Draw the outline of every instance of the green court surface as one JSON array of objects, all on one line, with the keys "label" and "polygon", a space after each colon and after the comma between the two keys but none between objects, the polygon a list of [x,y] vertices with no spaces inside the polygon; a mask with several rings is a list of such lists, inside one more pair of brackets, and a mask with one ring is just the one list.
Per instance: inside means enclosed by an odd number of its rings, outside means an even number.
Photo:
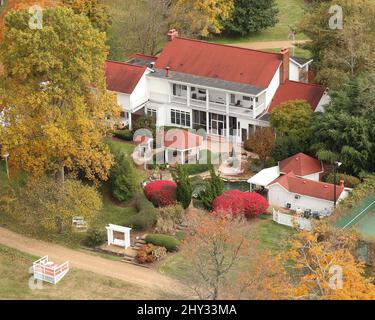
[{"label": "green court surface", "polygon": [[336,227],[345,229],[350,228],[355,228],[363,237],[368,238],[375,238],[375,194],[372,194],[364,200],[336,223]]}]

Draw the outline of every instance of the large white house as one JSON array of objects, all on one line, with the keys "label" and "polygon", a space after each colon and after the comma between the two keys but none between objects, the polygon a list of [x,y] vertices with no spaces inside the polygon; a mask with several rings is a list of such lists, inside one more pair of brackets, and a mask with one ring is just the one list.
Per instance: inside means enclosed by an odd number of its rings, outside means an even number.
[{"label": "large white house", "polygon": [[133,120],[140,115],[147,114],[155,118],[157,126],[174,126],[195,129],[205,129],[208,134],[233,138],[239,142],[245,140],[250,132],[258,126],[268,126],[269,112],[283,102],[298,99],[308,100],[313,110],[321,110],[328,100],[327,92],[323,86],[305,83],[310,61],[303,61],[290,58],[288,48],[277,54],[183,38],[178,36],[177,30],[171,30],[168,34],[168,42],[158,57],[153,57],[136,54],[126,63],[107,61],[106,66],[107,88],[117,94],[119,104],[123,110],[123,122],[131,128]]}]

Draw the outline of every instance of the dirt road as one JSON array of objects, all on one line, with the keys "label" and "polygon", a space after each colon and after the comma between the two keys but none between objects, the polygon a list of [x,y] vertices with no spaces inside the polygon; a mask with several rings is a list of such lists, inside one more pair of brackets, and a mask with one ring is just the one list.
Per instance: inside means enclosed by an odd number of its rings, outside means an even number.
[{"label": "dirt road", "polygon": [[232,45],[244,48],[259,50],[264,49],[273,49],[287,47],[285,48],[290,48],[294,46],[294,42],[296,44],[302,44],[307,42],[310,40],[296,40],[295,42],[291,41],[274,41],[256,42],[236,43],[232,44]]},{"label": "dirt road", "polygon": [[184,292],[183,286],[176,281],[165,276],[153,270],[117,261],[113,261],[97,256],[77,250],[70,249],[59,245],[29,238],[0,227],[0,244],[8,246],[29,254],[41,257],[41,256],[48,255],[52,261],[61,262],[68,260],[73,268],[78,268],[82,270],[86,270],[106,276],[118,279],[140,286],[182,296]]}]

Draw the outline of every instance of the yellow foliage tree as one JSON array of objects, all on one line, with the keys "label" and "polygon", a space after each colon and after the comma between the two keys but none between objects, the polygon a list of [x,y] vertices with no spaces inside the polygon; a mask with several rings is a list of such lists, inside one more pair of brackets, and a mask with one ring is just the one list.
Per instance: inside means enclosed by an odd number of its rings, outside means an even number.
[{"label": "yellow foliage tree", "polygon": [[119,112],[115,96],[107,92],[104,74],[104,63],[107,56],[107,51],[105,34],[94,28],[85,16],[76,14],[70,9],[59,7],[44,9],[43,14],[43,28],[35,30],[29,28],[28,23],[30,16],[26,10],[11,11],[6,18],[6,29],[4,41],[0,47],[0,58],[4,68],[4,74],[0,81],[0,103],[4,108],[4,119],[6,126],[0,128],[0,139],[3,143],[3,148],[10,153],[10,164],[12,168],[28,172],[36,176],[40,176],[45,173],[60,174],[63,181],[65,171],[79,173],[86,178],[95,182],[107,179],[113,160],[108,147],[103,142],[103,138],[111,128],[108,119],[117,117]]},{"label": "yellow foliage tree", "polygon": [[184,34],[207,37],[211,33],[220,33],[224,26],[224,22],[230,18],[234,7],[234,0],[176,0],[172,5],[172,11],[171,9],[173,25]]},{"label": "yellow foliage tree", "polygon": [[346,231],[334,229],[333,227],[323,224],[317,224],[312,232],[306,231],[299,232],[290,242],[290,249],[282,255],[287,269],[294,277],[295,284],[289,291],[290,298],[299,299],[347,299],[351,300],[362,299],[375,299],[375,287],[372,283],[372,279],[365,276],[364,263],[356,260],[352,252],[356,249],[357,239],[356,235]]}]

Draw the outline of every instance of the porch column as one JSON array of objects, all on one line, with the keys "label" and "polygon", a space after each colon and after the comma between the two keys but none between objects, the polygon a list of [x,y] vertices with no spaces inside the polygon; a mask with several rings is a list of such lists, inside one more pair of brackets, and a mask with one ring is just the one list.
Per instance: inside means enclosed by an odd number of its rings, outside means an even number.
[{"label": "porch column", "polygon": [[128,119],[129,123],[128,128],[129,126],[129,130],[132,130],[132,114],[130,111],[128,114]]},{"label": "porch column", "polygon": [[253,119],[256,119],[256,111],[255,110],[257,105],[256,102],[256,98],[254,95],[253,100]]},{"label": "porch column", "polygon": [[229,106],[230,100],[229,93],[226,93],[226,135],[229,140],[230,132],[230,130],[229,125],[230,127],[229,116]]},{"label": "porch column", "polygon": [[184,164],[185,162],[185,151],[181,151],[181,162],[179,163]]},{"label": "porch column", "polygon": [[166,149],[164,150],[165,156],[165,164],[168,164],[168,149]]},{"label": "porch column", "polygon": [[191,87],[189,86],[187,86],[187,106],[190,107],[191,103]]},{"label": "porch column", "polygon": [[210,129],[209,116],[209,92],[210,91],[206,90],[206,100],[207,98],[206,105],[206,121],[207,131],[207,135],[211,134],[210,133],[210,131],[209,127]]}]

